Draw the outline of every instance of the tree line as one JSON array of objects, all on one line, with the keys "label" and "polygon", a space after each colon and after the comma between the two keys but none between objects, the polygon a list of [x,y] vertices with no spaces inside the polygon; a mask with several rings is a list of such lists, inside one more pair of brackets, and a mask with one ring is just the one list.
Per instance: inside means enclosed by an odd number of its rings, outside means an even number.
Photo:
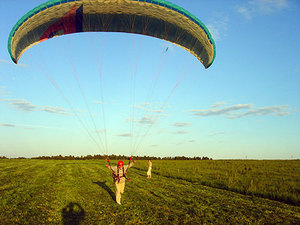
[{"label": "tree line", "polygon": [[[129,156],[121,155],[116,155],[112,154],[107,156],[103,155],[93,155],[79,156],[75,156],[71,155],[67,156],[57,155],[59,156],[43,156],[33,157],[30,159],[38,159],[49,160],[53,159],[58,160],[83,160],[102,159],[107,159],[107,157],[111,160],[129,160],[130,158]],[[138,160],[211,160],[213,159],[205,156],[201,157],[197,156],[193,157],[180,156],[168,157],[145,156],[132,156],[133,159]],[[22,158],[24,157],[20,157],[18,158]]]}]

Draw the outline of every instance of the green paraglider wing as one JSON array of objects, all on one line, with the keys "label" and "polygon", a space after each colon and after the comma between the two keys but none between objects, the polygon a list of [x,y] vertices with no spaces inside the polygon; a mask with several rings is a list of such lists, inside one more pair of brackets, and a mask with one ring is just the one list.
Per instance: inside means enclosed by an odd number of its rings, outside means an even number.
[{"label": "green paraglider wing", "polygon": [[162,0],[51,0],[35,8],[22,17],[13,28],[10,34],[8,42],[8,49],[13,61],[17,63],[21,55],[30,47],[40,42],[56,36],[79,32],[95,32],[99,31],[106,32],[120,32],[133,33],[151,36],[166,40],[178,45],[191,53],[207,68],[213,63],[215,56],[215,45],[210,33],[203,23],[189,12],[178,6],[169,2]]}]

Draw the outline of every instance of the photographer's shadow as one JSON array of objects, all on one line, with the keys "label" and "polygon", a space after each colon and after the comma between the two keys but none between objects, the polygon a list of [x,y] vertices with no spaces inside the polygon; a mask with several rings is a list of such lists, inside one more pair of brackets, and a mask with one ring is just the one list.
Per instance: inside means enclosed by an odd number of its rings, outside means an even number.
[{"label": "photographer's shadow", "polygon": [[79,225],[81,221],[85,220],[84,219],[85,213],[83,208],[77,203],[70,202],[66,207],[62,209],[62,216],[63,224],[66,225]]},{"label": "photographer's shadow", "polygon": [[96,182],[92,182],[98,185],[105,190],[106,190],[113,200],[114,202],[116,198],[116,197],[114,192],[106,185],[106,181],[100,182],[102,181],[98,181]]}]

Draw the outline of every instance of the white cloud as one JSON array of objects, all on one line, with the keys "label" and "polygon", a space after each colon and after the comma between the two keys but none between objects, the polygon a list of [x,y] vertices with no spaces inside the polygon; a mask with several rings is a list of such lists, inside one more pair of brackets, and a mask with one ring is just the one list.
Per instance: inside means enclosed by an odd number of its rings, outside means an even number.
[{"label": "white cloud", "polygon": [[4,91],[0,90],[0,95],[4,95],[4,96],[9,94],[9,92]]},{"label": "white cloud", "polygon": [[6,60],[0,59],[0,63],[11,63],[11,62]]},{"label": "white cloud", "polygon": [[137,120],[135,121],[141,124],[145,124],[152,125],[158,123],[157,120],[153,119],[153,117],[143,116],[145,117],[143,117],[139,120]]},{"label": "white cloud", "polygon": [[158,119],[161,117],[166,117],[169,115],[167,114],[147,114],[149,115],[144,115],[140,118],[128,118],[124,121],[129,122],[135,121],[133,122],[136,123],[144,125],[150,125],[157,124],[159,123]]},{"label": "white cloud", "polygon": [[265,15],[276,13],[288,8],[288,4],[287,0],[251,0],[242,6],[238,6],[236,7],[236,11],[242,15],[247,19],[249,20],[253,18],[253,16],[258,15],[256,14]]},{"label": "white cloud", "polygon": [[224,116],[230,119],[234,119],[247,116],[256,116],[273,115],[280,116],[289,115],[290,113],[286,111],[287,106],[283,105],[268,106],[256,108],[251,104],[235,104],[237,105],[228,106],[221,108],[200,109],[194,110],[190,110],[191,114],[195,116],[218,116],[216,115]]},{"label": "white cloud", "polygon": [[252,17],[251,13],[248,8],[244,7],[237,7],[236,9],[238,13],[239,13],[245,17],[246,19],[250,20]]},{"label": "white cloud", "polygon": [[173,133],[176,134],[187,134],[189,132],[185,130],[180,130]]},{"label": "white cloud", "polygon": [[208,29],[212,36],[214,40],[219,40],[226,36],[226,32],[228,27],[229,17],[226,15],[221,14],[219,13],[220,14],[215,14],[211,17],[214,19],[212,19],[213,21],[208,23],[207,26]]},{"label": "white cloud", "polygon": [[10,102],[10,106],[11,105],[15,108],[22,111],[28,112],[37,110],[37,106],[24,99],[15,99],[15,100]]},{"label": "white cloud", "polygon": [[144,111],[147,112],[157,113],[161,113],[164,111],[161,109],[157,109],[157,107],[153,106],[149,103],[147,102],[143,102],[145,103],[141,103],[140,105],[133,105],[133,107]]},{"label": "white cloud", "polygon": [[24,124],[18,124],[4,123],[0,123],[0,126],[8,127],[13,128],[20,128],[28,130],[32,130],[37,128],[50,129],[61,129],[57,127],[52,127],[40,125]]},{"label": "white cloud", "polygon": [[213,39],[216,40],[220,40],[221,37],[220,32],[218,28],[215,24],[208,24],[207,27],[209,31],[212,36]]},{"label": "white cloud", "polygon": [[24,67],[29,67],[27,65],[23,64],[18,64],[20,63],[16,64],[11,61],[0,59],[0,63],[11,64],[15,66]]},{"label": "white cloud", "polygon": [[151,109],[147,112],[158,113],[162,113],[164,111],[162,110]]},{"label": "white cloud", "polygon": [[44,111],[49,113],[58,114],[67,114],[67,110],[63,108],[59,107],[43,106],[44,107],[40,107],[40,111]]},{"label": "white cloud", "polygon": [[193,110],[189,111],[192,112],[193,115],[198,116],[205,116],[220,115],[227,114],[233,111],[235,111],[243,109],[247,109],[251,108],[252,105],[250,104],[236,104],[238,105],[229,106],[222,108],[214,109],[216,108],[205,109]]},{"label": "white cloud", "polygon": [[18,110],[25,112],[42,111],[53,114],[62,114],[67,115],[67,109],[59,107],[47,106],[40,106],[32,104],[32,103],[25,99],[1,99],[0,101],[4,101],[9,102],[9,105]]},{"label": "white cloud", "polygon": [[154,116],[158,117],[168,117],[170,115],[166,114],[161,114],[157,115]]},{"label": "white cloud", "polygon": [[192,125],[189,123],[181,122],[178,122],[171,124],[172,126],[179,127],[186,127]]},{"label": "white cloud", "polygon": [[218,102],[214,103],[211,107],[214,108],[221,107],[219,106],[225,105],[228,103],[226,102]]},{"label": "white cloud", "polygon": [[11,127],[16,127],[16,125],[7,123],[0,123],[0,126]]},{"label": "white cloud", "polygon": [[0,86],[0,95],[3,95],[4,96],[9,94],[10,93],[5,90],[7,88],[4,86]]},{"label": "white cloud", "polygon": [[128,133],[119,133],[121,134],[117,134],[116,136],[125,137],[132,137],[132,134]]},{"label": "white cloud", "polygon": [[258,11],[264,14],[268,14],[280,11],[288,7],[288,5],[287,0],[251,0],[253,1],[249,1],[249,5],[250,5]]},{"label": "white cloud", "polygon": [[260,116],[272,114],[279,116],[289,115],[290,113],[285,111],[286,107],[287,106],[270,106],[262,107],[254,109],[249,109],[251,110],[241,113],[234,113],[228,116],[228,118],[233,119],[247,116],[251,115],[256,116]]}]

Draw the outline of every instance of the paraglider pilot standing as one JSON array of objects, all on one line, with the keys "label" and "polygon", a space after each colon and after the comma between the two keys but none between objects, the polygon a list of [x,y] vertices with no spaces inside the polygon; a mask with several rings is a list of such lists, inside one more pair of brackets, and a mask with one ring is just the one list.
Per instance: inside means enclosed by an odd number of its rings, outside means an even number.
[{"label": "paraglider pilot standing", "polygon": [[116,202],[121,205],[121,194],[123,194],[125,186],[125,182],[130,179],[127,179],[126,176],[127,170],[131,167],[132,167],[135,162],[135,160],[132,161],[131,157],[128,165],[124,165],[124,162],[122,161],[118,161],[118,165],[116,166],[111,166],[108,157],[107,160],[108,164],[105,165],[105,166],[113,171],[113,174],[114,182],[116,186]]}]

